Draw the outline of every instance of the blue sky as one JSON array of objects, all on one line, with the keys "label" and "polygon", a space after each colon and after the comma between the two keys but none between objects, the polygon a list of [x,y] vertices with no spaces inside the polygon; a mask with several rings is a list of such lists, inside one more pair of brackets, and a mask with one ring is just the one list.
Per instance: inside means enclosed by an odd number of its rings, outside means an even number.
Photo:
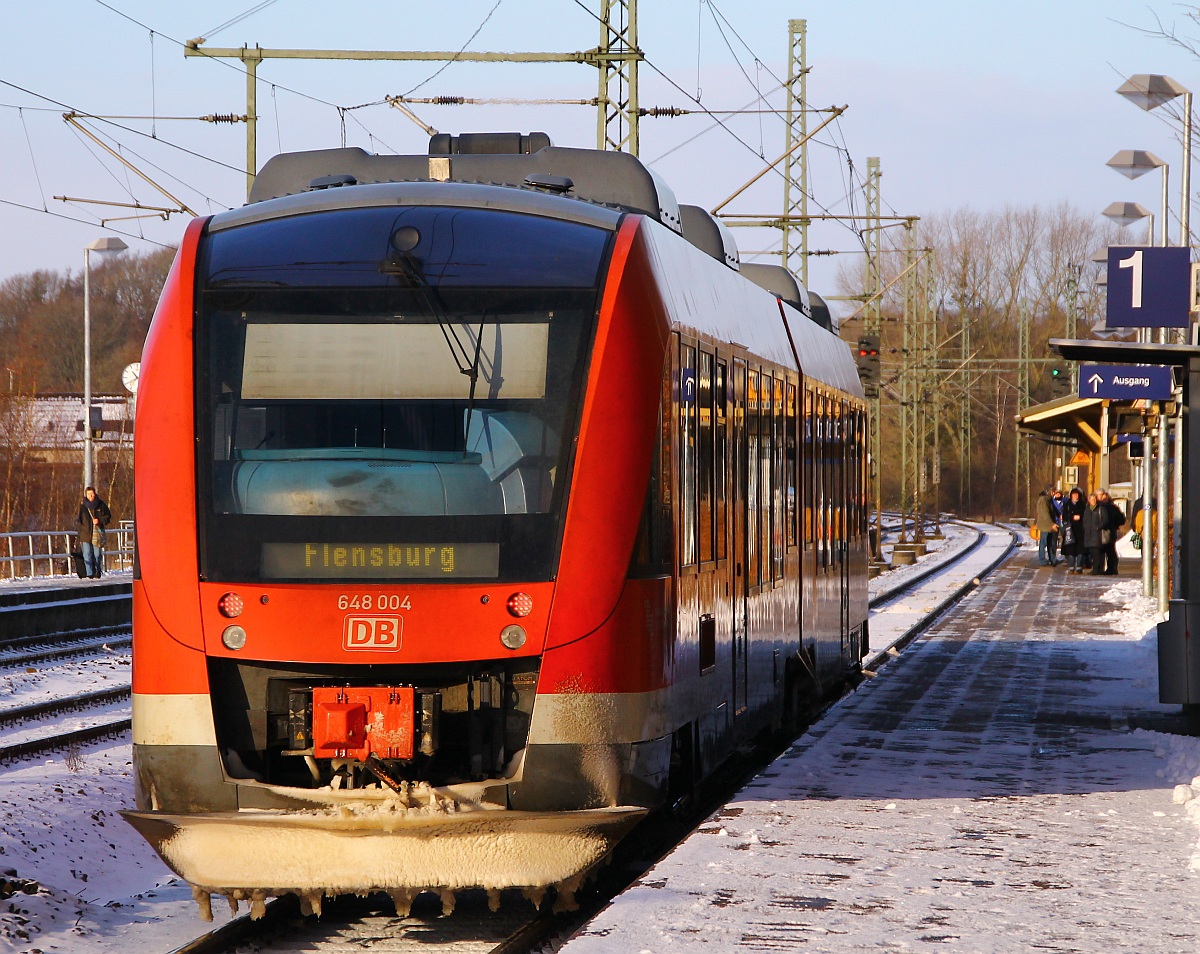
[{"label": "blue sky", "polygon": [[[1184,4],[1122,0],[1010,0],[1002,5],[968,0],[761,0],[753,5],[695,0],[641,2],[639,39],[650,65],[642,67],[641,104],[695,108],[736,109],[763,98],[778,107],[777,80],[785,74],[788,18],[808,20],[809,98],[814,106],[850,105],[812,150],[812,186],[818,205],[838,213],[862,208],[855,181],[871,155],[881,158],[883,204],[898,213],[920,215],[967,205],[981,210],[1063,201],[1096,213],[1114,199],[1158,206],[1157,176],[1129,182],[1103,165],[1118,148],[1149,148],[1172,164],[1172,201],[1177,203],[1179,146],[1168,121],[1130,105],[1113,92],[1129,73],[1162,72],[1200,88],[1200,61],[1134,28],[1155,28],[1155,15],[1197,36]],[[0,278],[41,267],[79,269],[84,245],[101,234],[97,216],[123,214],[94,204],[57,202],[55,195],[164,205],[163,199],[67,127],[53,102],[96,114],[178,116],[245,112],[245,78],[227,63],[184,58],[177,41],[209,33],[209,48],[259,44],[270,48],[575,51],[596,46],[598,0],[470,0],[456,3],[348,2],[335,6],[313,0],[277,0],[224,30],[213,28],[259,5],[253,0],[186,5],[136,0],[52,0],[41,4],[9,4],[0,45],[0,79],[30,92],[0,85],[0,138],[5,146],[0,203]],[[424,152],[427,136],[386,104],[339,111],[401,93],[523,99],[594,97],[597,71],[584,65],[452,65],[425,83],[439,65],[273,61],[259,70],[259,162],[277,151],[340,146],[344,114],[346,143],[382,152]],[[756,114],[725,120],[731,134],[703,116],[643,120],[641,153],[673,186],[682,201],[711,207],[783,151],[783,125],[775,116]],[[97,122],[140,168],[201,214],[243,201],[244,127],[171,120],[119,120],[130,132]],[[414,106],[424,122],[447,131],[544,129],[558,145],[594,146],[596,113],[589,106]],[[178,241],[186,216],[115,223],[134,249]],[[739,201],[737,211],[776,214],[783,204],[781,182],[769,175]],[[859,241],[844,225],[814,228],[811,247],[852,251]],[[830,291],[835,259],[815,260],[812,285]],[[747,252],[769,248],[770,237],[738,232]]]}]

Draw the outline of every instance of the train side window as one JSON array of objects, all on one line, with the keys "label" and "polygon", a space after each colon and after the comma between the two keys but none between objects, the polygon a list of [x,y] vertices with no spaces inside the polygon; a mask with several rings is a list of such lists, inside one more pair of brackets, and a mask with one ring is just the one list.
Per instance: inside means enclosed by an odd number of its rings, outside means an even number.
[{"label": "train side window", "polygon": [[772,466],[774,455],[773,426],[772,377],[764,372],[760,377],[759,423],[760,429],[758,470],[759,474],[760,519],[759,540],[760,568],[760,580],[763,585],[769,583],[773,579],[772,562],[773,547],[772,518],[774,506],[773,496],[774,492]]},{"label": "train side window", "polygon": [[658,576],[669,573],[671,550],[671,469],[670,439],[671,375],[665,373],[660,401],[660,427],[654,446],[650,476],[642,519],[638,530],[632,575],[636,577]]},{"label": "train side window", "polygon": [[786,470],[786,420],[784,398],[784,380],[780,377],[775,377],[772,382],[773,393],[772,402],[773,453],[771,459],[773,497],[772,518],[772,539],[773,575],[776,580],[782,580],[784,573],[784,561],[786,541],[786,515],[787,502],[785,478]]},{"label": "train side window", "polygon": [[748,373],[747,396],[747,416],[746,435],[747,439],[746,472],[747,483],[746,494],[746,548],[747,586],[752,588],[758,586],[760,581],[759,560],[760,495],[759,490],[759,373],[752,370]]},{"label": "train side window", "polygon": [[844,501],[846,525],[844,532],[847,540],[855,540],[859,537],[858,524],[858,499],[857,495],[858,479],[858,466],[856,436],[857,432],[857,410],[847,401],[844,405],[845,449],[845,497]]},{"label": "train side window", "polygon": [[704,351],[699,351],[698,396],[698,537],[699,557],[700,563],[711,562],[714,558],[713,513],[713,467],[714,463],[713,440],[714,429],[713,424],[713,355]]},{"label": "train side window", "polygon": [[794,547],[797,542],[797,482],[796,409],[797,392],[796,385],[789,382],[786,388],[785,441],[786,491],[786,541],[788,547]]},{"label": "train side window", "polygon": [[697,561],[696,520],[697,458],[696,451],[697,399],[696,360],[696,347],[681,343],[680,352],[679,395],[680,425],[679,429],[681,550],[680,555],[681,566],[693,566]]},{"label": "train side window", "polygon": [[818,439],[820,462],[820,511],[821,565],[827,567],[831,564],[831,538],[832,524],[831,505],[832,485],[831,448],[829,398],[822,393],[819,397],[819,430]]},{"label": "train side window", "polygon": [[727,446],[727,416],[726,411],[728,398],[727,381],[727,366],[725,361],[718,359],[716,363],[714,389],[715,423],[714,471],[715,533],[716,556],[718,560],[726,558],[727,554]]},{"label": "train side window", "polygon": [[815,413],[814,392],[810,386],[805,388],[803,466],[802,470],[804,486],[804,538],[806,546],[811,549],[815,544],[816,523],[815,518]]},{"label": "train side window", "polygon": [[870,498],[870,464],[868,447],[869,443],[869,421],[865,410],[860,409],[859,414],[860,425],[858,442],[860,463],[859,486],[859,492],[861,500],[861,531],[864,535],[869,533],[869,525],[872,502]]},{"label": "train side window", "polygon": [[834,421],[834,437],[837,443],[834,458],[834,467],[838,468],[834,493],[834,539],[839,543],[834,554],[840,563],[846,559],[846,541],[848,534],[846,524],[846,482],[848,449],[846,445],[846,420],[847,404],[843,397],[838,399],[833,405]]}]

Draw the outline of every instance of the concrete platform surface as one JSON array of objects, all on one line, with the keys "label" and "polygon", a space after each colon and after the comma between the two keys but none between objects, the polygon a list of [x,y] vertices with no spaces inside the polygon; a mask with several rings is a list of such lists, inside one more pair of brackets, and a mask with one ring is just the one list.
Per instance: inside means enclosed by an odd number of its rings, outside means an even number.
[{"label": "concrete platform surface", "polygon": [[1182,735],[1178,709],[1157,703],[1155,604],[1142,597],[1134,565],[1123,578],[1067,575],[1064,568],[1040,568],[1024,547],[955,610],[823,719],[756,780],[562,948],[567,952],[772,951],[1181,952],[1200,948],[1200,777],[1200,740]]}]

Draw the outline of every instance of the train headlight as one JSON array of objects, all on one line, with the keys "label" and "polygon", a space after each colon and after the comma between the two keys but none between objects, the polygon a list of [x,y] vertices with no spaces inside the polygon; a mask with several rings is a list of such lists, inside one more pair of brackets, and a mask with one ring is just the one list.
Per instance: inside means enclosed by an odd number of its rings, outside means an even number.
[{"label": "train headlight", "polygon": [[509,613],[516,618],[522,618],[527,616],[533,611],[533,602],[532,597],[525,593],[521,592],[511,594],[507,601],[506,606]]},{"label": "train headlight", "polygon": [[221,596],[218,602],[218,610],[223,617],[230,618],[235,618],[241,615],[244,609],[244,603],[241,597],[237,594],[233,592],[228,592]]},{"label": "train headlight", "polygon": [[527,639],[527,635],[525,630],[522,626],[515,624],[511,624],[504,627],[501,631],[500,636],[500,640],[505,647],[511,650],[517,650],[524,646]]},{"label": "train headlight", "polygon": [[245,646],[247,639],[246,631],[240,626],[236,625],[232,625],[225,628],[222,634],[222,642],[229,650],[240,650]]}]

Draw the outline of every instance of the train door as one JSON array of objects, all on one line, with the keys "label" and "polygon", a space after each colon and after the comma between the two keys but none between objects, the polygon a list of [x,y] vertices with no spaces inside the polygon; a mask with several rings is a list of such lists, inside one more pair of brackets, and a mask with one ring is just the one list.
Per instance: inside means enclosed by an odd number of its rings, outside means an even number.
[{"label": "train door", "polygon": [[747,704],[747,598],[752,562],[758,558],[751,550],[748,534],[752,515],[749,504],[750,468],[753,462],[748,458],[747,366],[745,361],[734,358],[729,400],[731,407],[727,417],[732,427],[733,498],[731,507],[732,529],[730,544],[734,570],[732,577],[733,658],[732,669],[734,706],[735,715],[744,711]]}]

